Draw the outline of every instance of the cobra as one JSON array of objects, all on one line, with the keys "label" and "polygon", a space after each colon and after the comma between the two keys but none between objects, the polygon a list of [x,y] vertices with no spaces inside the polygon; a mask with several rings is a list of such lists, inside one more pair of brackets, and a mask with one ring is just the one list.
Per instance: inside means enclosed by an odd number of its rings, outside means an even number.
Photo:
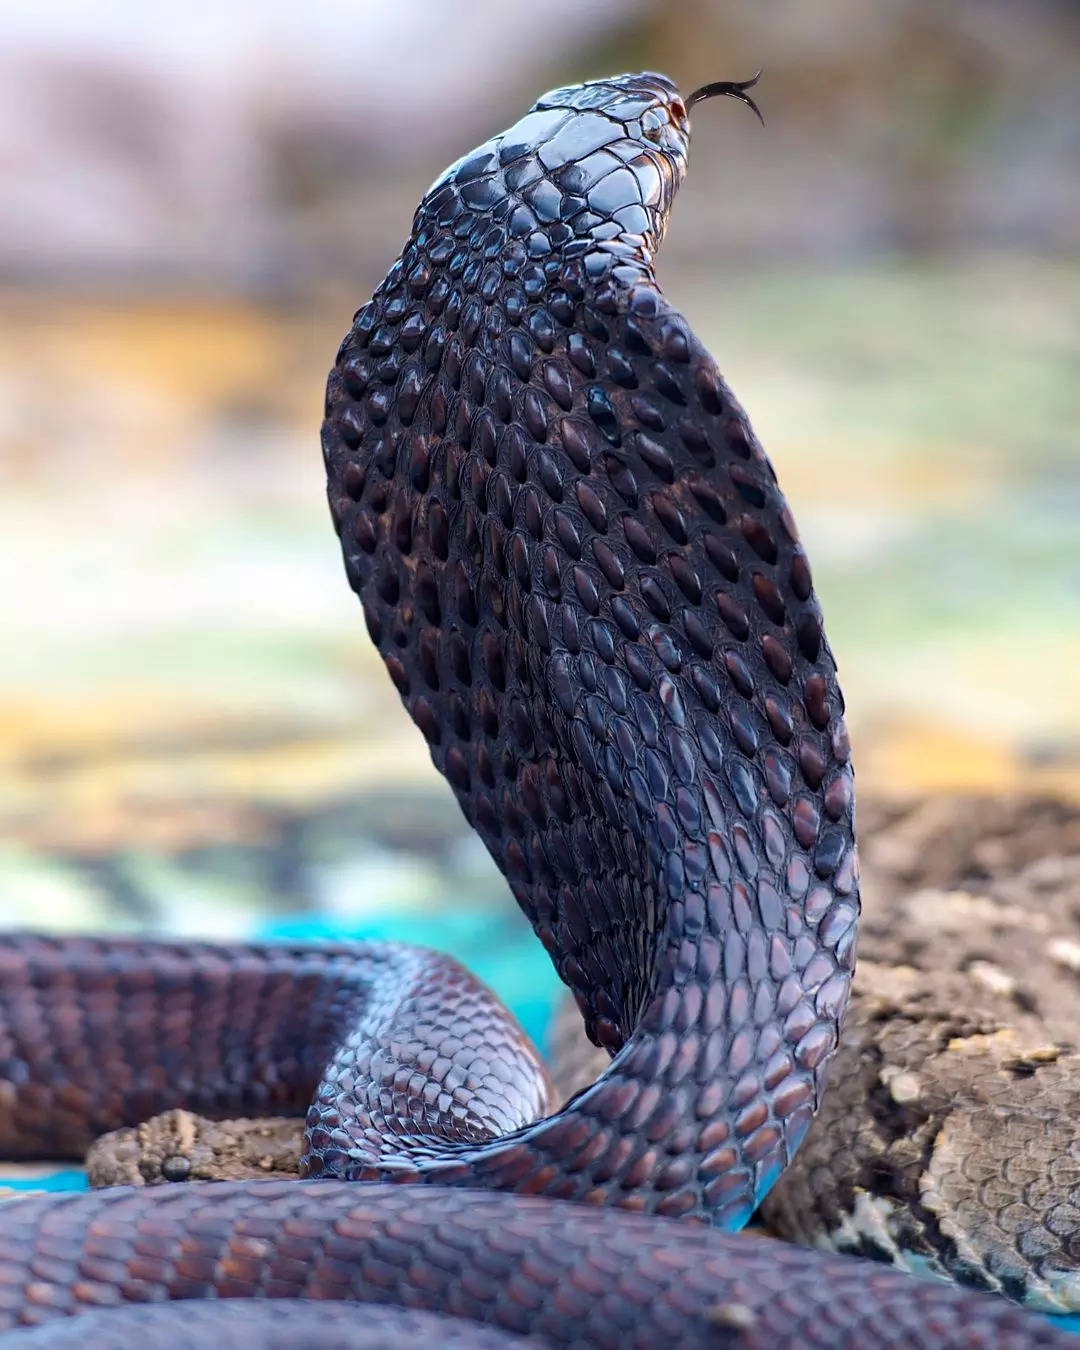
[{"label": "cobra", "polygon": [[[801,1142],[823,1090],[852,980],[858,903],[851,772],[842,701],[805,554],[771,466],[711,356],[657,285],[653,262],[688,163],[688,105],[666,77],[646,73],[551,91],[516,124],[453,164],[423,196],[403,251],[343,342],[328,383],[323,440],[332,516],[368,628],[407,709],[612,1062],[595,1084],[556,1110],[541,1061],[491,995],[445,957],[393,947],[239,947],[12,936],[0,950],[0,1146],[9,1156],[78,1153],[95,1134],[181,1103],[218,1117],[308,1111],[302,1182],[178,1186],[21,1200],[0,1210],[0,1323],[49,1323],[11,1336],[9,1344],[180,1342],[215,1320],[222,1343],[367,1344],[439,1334],[419,1314],[463,1319],[455,1334],[484,1346],[496,1332],[550,1345],[1057,1345],[1066,1339],[1006,1303],[735,1235]],[[243,1317],[208,1300],[252,1298]],[[748,98],[749,82],[699,90]],[[191,1323],[186,1309],[137,1305],[200,1299]],[[348,1317],[343,1300],[388,1306]]]}]

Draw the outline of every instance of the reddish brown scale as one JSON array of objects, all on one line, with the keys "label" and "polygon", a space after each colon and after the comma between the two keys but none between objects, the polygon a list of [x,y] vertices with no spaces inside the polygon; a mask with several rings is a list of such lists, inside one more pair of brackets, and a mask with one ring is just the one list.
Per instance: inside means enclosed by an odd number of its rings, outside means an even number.
[{"label": "reddish brown scale", "polygon": [[[215,1117],[303,1114],[314,1100],[333,1104],[359,1125],[357,1156],[373,1162],[391,1143],[390,1119],[412,1119],[420,1133],[451,1141],[497,1136],[532,1120],[548,1101],[548,1078],[533,1048],[501,1003],[465,970],[444,955],[387,944],[261,945],[227,948],[202,943],[162,943],[136,940],[15,936],[0,942],[0,1157],[79,1157],[104,1132],[178,1105]],[[349,1056],[349,1087],[322,1082],[335,1053]],[[320,1126],[331,1133],[334,1106],[328,1105]],[[423,1139],[405,1140],[404,1149],[423,1148]],[[243,1044],[242,1074],[233,1046]],[[399,1097],[404,1074],[412,1086]]]}]

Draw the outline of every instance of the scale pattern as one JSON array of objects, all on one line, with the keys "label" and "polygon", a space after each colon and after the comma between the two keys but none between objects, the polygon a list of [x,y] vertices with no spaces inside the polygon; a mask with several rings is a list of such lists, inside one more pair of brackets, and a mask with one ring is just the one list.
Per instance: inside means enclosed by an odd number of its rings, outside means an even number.
[{"label": "scale pattern", "polygon": [[[979,1350],[1031,1350],[1073,1346],[1073,1338],[994,1296],[959,1292],[847,1257],[820,1256],[769,1240],[726,1235],[701,1226],[521,1196],[477,1192],[465,1202],[452,1191],[416,1186],[348,1187],[337,1182],[204,1183],[139,1191],[117,1188],[70,1200],[43,1196],[7,1206],[0,1236],[0,1329],[117,1302],[150,1303],[145,1322],[133,1314],[141,1347],[170,1346],[189,1309],[179,1304],[169,1334],[160,1301],[221,1298],[346,1300],[441,1312],[553,1347],[630,1350],[736,1347],[740,1350]],[[276,1308],[250,1303],[247,1326],[252,1339],[276,1320]]]},{"label": "scale pattern", "polygon": [[[550,1103],[546,1068],[517,1022],[494,995],[459,964],[443,954],[386,943],[219,946],[213,944],[16,935],[0,938],[0,1157],[81,1157],[98,1134],[141,1122],[180,1104],[216,1119],[303,1115],[335,1055],[348,1058],[351,1070],[334,1078],[339,1101],[353,1123],[357,1151],[369,1160],[504,1135],[536,1118]],[[187,1180],[192,1161],[179,1152],[160,1160],[161,1180]]]},{"label": "scale pattern", "polygon": [[[460,971],[425,953],[192,949],[18,938],[0,947],[0,1142],[25,1150],[36,1131],[60,1147],[163,1107],[188,1105],[208,1116],[248,1113],[312,1087],[302,1171],[332,1182],[177,1187],[8,1204],[0,1216],[0,1314],[11,1323],[82,1312],[101,1302],[245,1296],[355,1298],[449,1312],[559,1345],[1052,1345],[1054,1334],[1005,1306],[789,1248],[731,1240],[708,1228],[738,1228],[799,1146],[819,1100],[850,988],[858,907],[851,773],[842,702],[805,555],[770,464],[708,353],[659,290],[651,265],[686,165],[689,123],[675,85],[648,74],[553,91],[513,127],[453,165],[423,198],[403,253],[347,335],[328,383],[323,441],[332,514],[373,641],[440,767],[580,1004],[590,1036],[613,1056],[600,1080],[548,1117],[546,1079],[512,1022]],[[707,1222],[691,1226],[558,1204],[561,1198]],[[357,1192],[340,1181],[382,1179],[406,1184]]]},{"label": "scale pattern", "polygon": [[86,1350],[128,1350],[135,1344],[160,1343],[174,1350],[251,1350],[256,1344],[260,1350],[387,1350],[388,1346],[416,1345],[461,1350],[526,1350],[539,1344],[536,1340],[516,1337],[469,1321],[405,1309],[379,1307],[358,1309],[354,1304],[326,1301],[279,1299],[253,1307],[248,1301],[189,1303],[178,1309],[174,1304],[144,1305],[95,1311],[76,1320],[55,1320],[7,1333],[2,1341],[5,1350]]}]

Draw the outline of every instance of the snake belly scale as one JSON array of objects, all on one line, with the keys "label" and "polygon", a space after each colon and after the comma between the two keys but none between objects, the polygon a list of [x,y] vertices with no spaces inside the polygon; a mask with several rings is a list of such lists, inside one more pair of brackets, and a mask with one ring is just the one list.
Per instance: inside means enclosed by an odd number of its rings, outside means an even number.
[{"label": "snake belly scale", "polygon": [[[317,1300],[381,1302],[385,1343],[414,1337],[427,1314],[464,1317],[463,1343],[490,1344],[478,1322],[549,1345],[966,1345],[1057,1345],[1059,1334],[1002,1303],[715,1231],[740,1227],[800,1144],[819,1101],[850,989],[858,910],[851,768],[841,700],[806,557],[770,464],[711,357],[658,287],[652,267],[687,160],[690,122],[675,85],[650,73],[553,90],[512,127],[452,165],[423,196],[404,250],[345,338],[328,383],[323,439],[331,513],[373,643],[471,824],[484,840],[612,1063],[594,1085],[554,1110],[543,1065],[495,1000],[452,961],[395,947],[240,948],[11,936],[0,949],[0,1147],[9,1154],[78,1151],[93,1134],[181,1104],[212,1114],[308,1110],[302,1182],[173,1187],[21,1201],[0,1209],[0,1327],[65,1318],[111,1304],[242,1297],[287,1299],[294,1344],[375,1344],[361,1319],[321,1318]],[[134,1307],[86,1323],[99,1341],[173,1344],[184,1315]],[[272,1305],[251,1302],[244,1336],[278,1336]],[[64,1344],[63,1322],[11,1338],[11,1344]],[[237,1335],[231,1308],[219,1334]]]}]

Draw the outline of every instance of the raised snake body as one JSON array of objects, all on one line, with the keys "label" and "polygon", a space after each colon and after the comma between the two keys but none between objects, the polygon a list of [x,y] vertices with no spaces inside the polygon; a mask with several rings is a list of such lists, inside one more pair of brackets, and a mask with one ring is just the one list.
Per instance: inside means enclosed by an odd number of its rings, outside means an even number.
[{"label": "raised snake body", "polygon": [[[686,166],[689,121],[675,85],[645,74],[552,91],[517,124],[454,164],[423,197],[403,252],[344,340],[328,385],[324,439],[331,511],[370,632],[414,721],[582,1008],[590,1036],[614,1056],[602,1078],[553,1115],[544,1070],[511,1018],[454,962],[398,948],[242,948],[14,937],[0,947],[0,1151],[22,1155],[79,1151],[94,1134],[181,1103],[215,1116],[309,1110],[303,1171],[320,1182],[186,1187],[16,1202],[0,1211],[0,1326],[82,1312],[101,1302],[240,1296],[368,1300],[458,1315],[557,1345],[1055,1345],[1058,1334],[1002,1303],[715,1231],[740,1227],[799,1145],[819,1100],[850,987],[858,906],[851,775],[841,699],[805,556],[771,467],[711,358],[656,285],[652,262]],[[114,1335],[175,1344],[161,1313]],[[274,1310],[253,1304],[245,1335],[271,1334]],[[339,1343],[311,1308],[311,1344]],[[563,1199],[660,1216],[592,1213]],[[414,1183],[406,1189],[342,1185],[377,1179]]]}]

